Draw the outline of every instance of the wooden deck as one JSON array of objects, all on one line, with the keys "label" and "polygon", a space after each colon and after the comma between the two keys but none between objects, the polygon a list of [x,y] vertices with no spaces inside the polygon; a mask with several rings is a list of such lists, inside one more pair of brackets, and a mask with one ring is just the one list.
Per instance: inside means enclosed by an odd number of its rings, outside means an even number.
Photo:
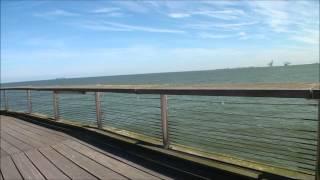
[{"label": "wooden deck", "polygon": [[216,179],[243,180],[248,178],[209,167],[189,161],[140,148],[133,144],[129,145],[125,143],[106,136],[102,137],[88,134],[82,131],[66,127],[62,127],[51,123],[40,122],[34,119],[24,120],[5,115],[0,115],[1,145],[1,157],[0,180],[32,179],[50,179],[54,180],[67,179],[79,179],[83,180],[92,179],[132,179],[139,180],[144,179],[148,180],[155,179]]},{"label": "wooden deck", "polygon": [[1,174],[0,178],[7,179],[171,179],[171,178],[132,162],[104,151],[61,132],[56,131],[21,120],[11,117],[5,116],[1,116]]}]

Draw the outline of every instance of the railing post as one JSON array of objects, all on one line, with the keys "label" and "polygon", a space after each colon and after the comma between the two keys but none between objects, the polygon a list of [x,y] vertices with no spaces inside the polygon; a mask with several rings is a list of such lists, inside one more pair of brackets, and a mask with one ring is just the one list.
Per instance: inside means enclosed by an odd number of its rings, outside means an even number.
[{"label": "railing post", "polygon": [[54,117],[55,121],[58,121],[59,119],[59,100],[57,91],[53,91],[53,103]]},{"label": "railing post", "polygon": [[5,109],[7,112],[9,110],[8,99],[7,93],[5,89],[3,95],[4,96],[3,99],[4,97]]},{"label": "railing post", "polygon": [[316,167],[316,180],[320,180],[320,99],[316,100],[318,101],[318,122],[317,137],[317,152]]},{"label": "railing post", "polygon": [[162,95],[160,95],[161,105],[161,114],[162,128],[163,144],[164,148],[167,149],[169,148],[169,144],[168,127],[168,110],[167,99],[167,95],[160,94]]},{"label": "railing post", "polygon": [[97,125],[99,129],[102,129],[101,114],[101,93],[99,92],[95,92],[95,99],[96,109],[96,113]]},{"label": "railing post", "polygon": [[27,90],[27,105],[28,113],[31,114],[32,112],[32,106],[31,91],[29,90]]}]

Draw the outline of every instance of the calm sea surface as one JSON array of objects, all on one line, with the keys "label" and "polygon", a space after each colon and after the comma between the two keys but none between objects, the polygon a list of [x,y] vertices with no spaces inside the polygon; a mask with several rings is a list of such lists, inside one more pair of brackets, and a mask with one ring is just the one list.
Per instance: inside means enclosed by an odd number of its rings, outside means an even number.
[{"label": "calm sea surface", "polygon": [[[240,159],[245,159],[265,164],[270,164],[313,174],[315,167],[317,123],[317,103],[311,100],[299,99],[263,98],[217,97],[195,96],[169,96],[169,137],[172,145],[182,145],[206,152],[222,154]],[[319,64],[282,67],[247,68],[171,73],[165,73],[138,75],[65,79],[5,84],[3,86],[46,85],[78,85],[101,84],[155,84],[178,85],[229,83],[293,83],[302,82],[315,83],[319,82]],[[124,130],[144,135],[161,140],[160,101],[159,95],[145,95],[104,93],[102,99],[102,114],[104,127],[112,127],[120,133]],[[59,94],[59,108],[61,118],[76,122],[81,122],[87,125],[96,125],[94,96],[93,92],[84,95],[72,94]],[[48,92],[32,92],[33,112],[52,116],[52,94]],[[8,94],[10,108],[14,110],[26,110],[25,92],[13,92]]]}]

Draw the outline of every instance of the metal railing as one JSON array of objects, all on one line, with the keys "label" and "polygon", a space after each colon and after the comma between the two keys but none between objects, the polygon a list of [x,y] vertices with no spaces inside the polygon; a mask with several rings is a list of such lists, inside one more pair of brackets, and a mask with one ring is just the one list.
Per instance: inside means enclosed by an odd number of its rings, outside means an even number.
[{"label": "metal railing", "polygon": [[320,149],[319,142],[320,125],[319,120],[319,99],[320,93],[319,89],[288,89],[280,88],[256,89],[252,88],[248,89],[230,88],[226,89],[212,88],[117,88],[91,87],[40,87],[36,88],[24,87],[20,88],[7,88],[1,89],[1,109],[3,110],[48,116],[57,121],[70,122],[111,131],[133,138],[157,144],[162,144],[164,148],[185,152],[252,169],[293,178],[304,179],[313,179],[319,175],[319,153]]}]

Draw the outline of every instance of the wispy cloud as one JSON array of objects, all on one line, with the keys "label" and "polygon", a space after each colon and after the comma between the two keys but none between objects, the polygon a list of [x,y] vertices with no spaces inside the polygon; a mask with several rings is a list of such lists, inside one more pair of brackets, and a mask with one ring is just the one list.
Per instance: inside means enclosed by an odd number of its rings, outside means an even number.
[{"label": "wispy cloud", "polygon": [[290,39],[301,42],[309,44],[318,45],[319,45],[319,30],[307,29],[303,30],[303,31],[296,34],[291,35],[290,38]]},{"label": "wispy cloud", "polygon": [[66,17],[70,16],[68,17],[75,16],[80,16],[78,15],[80,14],[71,12],[64,10],[60,9],[56,9],[56,10],[45,12],[38,13],[34,13],[34,16],[39,17],[47,17],[62,16],[68,16]]},{"label": "wispy cloud", "polygon": [[240,32],[236,34],[216,34],[204,32],[198,34],[200,38],[219,39],[232,38],[236,39],[234,38],[239,38],[241,40],[245,40],[249,38],[246,32]]},{"label": "wispy cloud", "polygon": [[107,13],[114,12],[122,10],[121,9],[117,7],[105,7],[103,8],[99,8],[92,11],[94,13]]},{"label": "wispy cloud", "polygon": [[190,17],[191,15],[192,14],[182,13],[169,13],[168,16],[172,18],[181,18]]},{"label": "wispy cloud", "polygon": [[104,22],[96,23],[81,23],[81,27],[87,28],[92,30],[107,31],[141,31],[145,32],[162,33],[172,33],[179,34],[184,33],[186,32],[182,30],[163,28],[159,28],[142,26],[126,24],[117,23],[113,22],[108,22],[102,21]]},{"label": "wispy cloud", "polygon": [[227,20],[231,20],[241,18],[239,17],[245,15],[245,12],[243,10],[237,9],[225,9],[223,10],[216,11],[212,10],[206,10],[196,11],[191,14],[198,15],[202,15],[219,19]]},{"label": "wispy cloud", "polygon": [[217,10],[211,10],[205,9],[194,11],[187,11],[183,13],[175,12],[177,13],[169,13],[168,16],[174,18],[183,18],[198,15],[205,16],[218,19],[227,20],[231,20],[240,18],[240,17],[245,15],[245,13],[243,10],[231,8],[227,8],[229,9]]},{"label": "wispy cloud", "polygon": [[194,29],[203,30],[217,29],[220,28],[232,30],[236,30],[241,28],[244,27],[258,24],[258,22],[254,21],[252,22],[248,22],[230,23],[221,23],[203,22],[193,24],[189,24],[185,25],[185,27]]}]

